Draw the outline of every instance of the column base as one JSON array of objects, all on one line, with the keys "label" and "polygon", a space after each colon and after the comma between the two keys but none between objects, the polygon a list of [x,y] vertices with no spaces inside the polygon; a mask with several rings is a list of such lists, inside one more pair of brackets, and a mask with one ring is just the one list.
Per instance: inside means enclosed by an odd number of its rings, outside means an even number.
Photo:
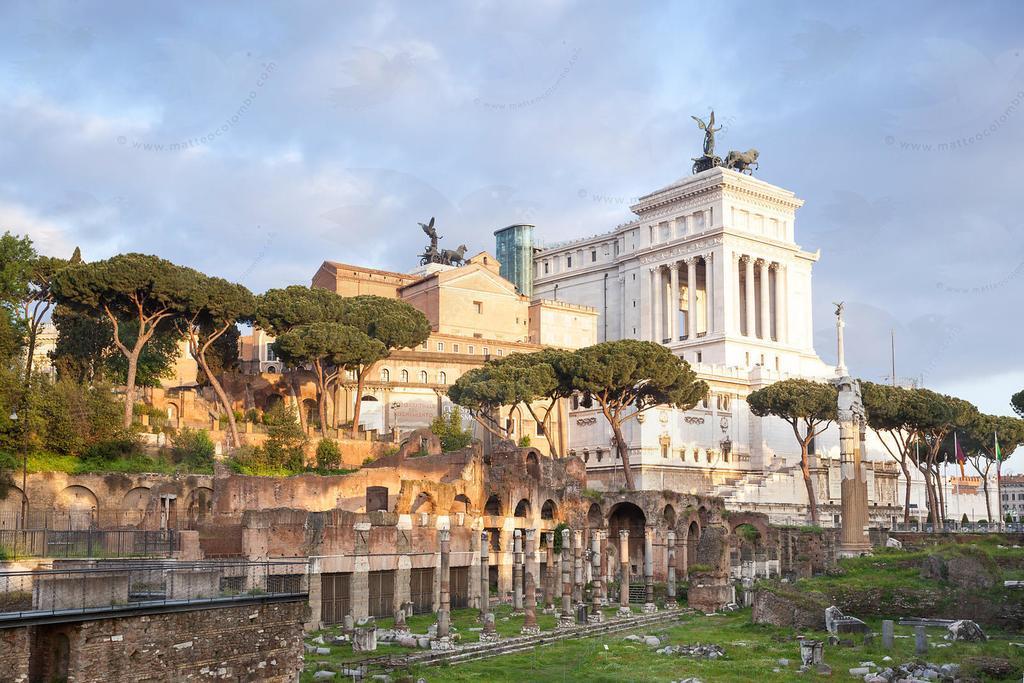
[{"label": "column base", "polygon": [[517,610],[513,609],[509,614],[510,617],[515,617],[522,616],[526,613],[521,609]]},{"label": "column base", "polygon": [[653,603],[644,603],[642,610],[643,613],[656,613],[658,610],[657,605]]},{"label": "column base", "polygon": [[430,648],[432,651],[453,650],[457,649],[455,642],[451,636],[445,636],[443,637],[436,638],[430,641]]},{"label": "column base", "polygon": [[617,618],[629,618],[635,615],[629,607],[620,606],[616,614]]},{"label": "column base", "polygon": [[541,631],[540,627],[535,625],[533,626],[525,626],[520,630],[521,635],[540,635]]},{"label": "column base", "polygon": [[558,628],[569,628],[577,626],[575,616],[563,614],[559,616]]},{"label": "column base", "polygon": [[488,632],[484,631],[479,634],[479,641],[482,643],[494,643],[499,641],[501,637],[497,632]]},{"label": "column base", "polygon": [[836,550],[836,554],[837,558],[844,558],[859,557],[872,552],[872,545],[868,542],[857,543],[839,544]]},{"label": "column base", "polygon": [[603,612],[597,611],[599,612],[592,613],[588,615],[588,624],[596,625],[599,624],[604,623],[605,619]]}]

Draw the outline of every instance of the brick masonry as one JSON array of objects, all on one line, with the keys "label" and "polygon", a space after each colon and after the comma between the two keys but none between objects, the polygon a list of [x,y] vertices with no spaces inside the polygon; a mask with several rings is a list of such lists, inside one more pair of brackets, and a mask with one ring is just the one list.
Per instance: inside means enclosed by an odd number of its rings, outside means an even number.
[{"label": "brick masonry", "polygon": [[0,632],[0,664],[4,671],[28,672],[33,680],[47,681],[60,674],[66,661],[68,683],[97,683],[111,681],[132,681],[136,683],[163,681],[263,681],[289,683],[296,680],[302,667],[302,626],[308,608],[304,602],[287,602],[200,610],[11,629]]}]

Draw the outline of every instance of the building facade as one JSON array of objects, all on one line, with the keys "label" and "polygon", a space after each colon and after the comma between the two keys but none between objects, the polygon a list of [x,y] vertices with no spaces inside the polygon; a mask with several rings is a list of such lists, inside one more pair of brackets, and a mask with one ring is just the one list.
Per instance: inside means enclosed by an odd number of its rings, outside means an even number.
[{"label": "building facade", "polygon": [[[800,451],[789,424],[775,418],[759,418],[750,414],[745,399],[749,393],[780,380],[796,377],[829,382],[837,370],[821,361],[814,348],[811,309],[812,270],[820,254],[803,249],[796,241],[795,220],[803,201],[789,191],[733,170],[714,168],[682,179],[640,198],[632,207],[633,219],[608,232],[534,252],[534,299],[586,306],[597,310],[597,340],[638,339],[661,343],[688,362],[711,389],[707,399],[690,411],[659,407],[626,424],[625,435],[638,488],[721,495],[729,508],[764,512],[779,523],[803,523],[807,517],[807,497],[800,467]],[[623,484],[621,461],[617,459],[611,431],[600,411],[575,405],[569,414],[569,450],[585,459],[592,488],[615,490]],[[875,436],[868,433],[866,475],[872,522],[888,525],[901,520],[904,485],[899,468]],[[838,429],[833,426],[814,440],[810,464],[823,522],[838,522],[840,489]],[[986,517],[984,501],[977,493],[947,501],[948,515],[956,504],[973,520]],[[925,511],[923,485],[912,481],[913,511]]]}]

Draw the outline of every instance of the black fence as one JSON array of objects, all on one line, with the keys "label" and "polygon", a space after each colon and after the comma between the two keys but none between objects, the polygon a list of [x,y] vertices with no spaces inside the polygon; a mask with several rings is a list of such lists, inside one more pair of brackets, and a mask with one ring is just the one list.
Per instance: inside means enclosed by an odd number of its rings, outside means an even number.
[{"label": "black fence", "polygon": [[948,533],[1024,533],[1024,522],[1004,523],[990,523],[972,522],[968,523],[956,522],[947,522],[943,524],[919,523],[913,522],[909,523],[896,523],[890,531],[897,532]]},{"label": "black fence", "polygon": [[175,511],[148,511],[136,508],[120,509],[80,509],[28,508],[23,516],[22,510],[0,510],[0,530],[11,529],[52,529],[75,530],[98,529],[192,529],[197,522],[203,521],[202,517],[179,516]]},{"label": "black fence", "polygon": [[0,550],[10,559],[32,557],[57,558],[168,557],[179,548],[179,538],[175,530],[161,530],[155,531],[131,529],[102,530],[98,529],[71,530],[57,529],[0,529]]},{"label": "black fence", "polygon": [[75,561],[53,562],[49,568],[26,571],[0,572],[0,628],[15,625],[27,619],[57,615],[73,619],[92,614],[147,608],[222,602],[226,604],[258,597],[303,597],[309,594],[308,564],[304,562],[274,561],[258,562],[196,562],[111,560],[107,561]]}]

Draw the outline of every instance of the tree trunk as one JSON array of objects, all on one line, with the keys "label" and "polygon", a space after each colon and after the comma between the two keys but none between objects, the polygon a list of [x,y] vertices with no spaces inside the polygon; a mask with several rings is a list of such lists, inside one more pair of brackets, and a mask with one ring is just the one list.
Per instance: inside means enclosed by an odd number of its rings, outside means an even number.
[{"label": "tree trunk", "polygon": [[[550,432],[545,421],[539,418],[528,402],[525,404],[528,411],[533,418],[536,424],[542,428],[544,435],[549,447],[549,453],[552,458],[558,457],[558,451],[551,437]],[[551,413],[551,409],[550,408],[546,411],[545,418],[549,417]]]},{"label": "tree trunk", "polygon": [[910,471],[905,462],[901,460],[900,464],[906,481],[905,488],[904,517],[904,524],[909,524],[910,519],[910,507],[912,488],[912,483]]},{"label": "tree trunk", "polygon": [[366,372],[370,370],[370,367],[360,369],[357,373],[357,382],[351,434],[351,439],[357,439],[359,434],[359,422],[361,410],[361,400],[363,391]]},{"label": "tree trunk", "polygon": [[30,384],[32,379],[32,375],[34,359],[34,350],[36,346],[37,327],[33,322],[29,322],[29,336],[27,348],[27,353],[25,377],[25,383],[26,389]]},{"label": "tree trunk", "polygon": [[991,522],[991,511],[989,490],[987,474],[986,470],[986,475],[982,477],[983,483],[983,490],[985,499],[986,507],[986,511],[987,519]]},{"label": "tree trunk", "polygon": [[614,418],[608,410],[604,410],[605,416],[612,428],[616,444],[617,451],[622,462],[625,486],[627,490],[632,491],[636,490],[629,457],[628,449],[621,431],[621,425],[618,419]]},{"label": "tree trunk", "polygon": [[197,355],[197,360],[213,389],[226,413],[228,424],[229,433],[233,447],[236,448],[242,446],[233,409],[228,397],[221,384],[210,370],[208,363],[205,357],[205,346]]},{"label": "tree trunk", "polygon": [[946,507],[945,504],[945,483],[941,468],[937,463],[936,465],[936,481],[938,493],[939,519],[939,524],[943,524],[945,520]]},{"label": "tree trunk", "polygon": [[125,393],[125,403],[123,423],[123,427],[130,430],[133,422],[134,408],[134,403],[136,392],[135,384],[136,380],[138,360],[141,352],[141,344],[137,343],[135,347],[130,353],[126,355],[127,361],[127,369]]},{"label": "tree trunk", "polygon": [[934,492],[931,477],[931,471],[927,463],[924,463],[924,467],[919,468],[923,475],[925,483],[926,501],[926,506],[929,514],[928,515],[931,519],[931,523],[936,523],[935,514],[936,514],[934,502]]},{"label": "tree trunk", "polygon": [[808,441],[801,441],[801,468],[808,497],[809,508],[811,519],[811,524],[817,526],[819,523],[819,517],[815,494],[809,466]]}]

